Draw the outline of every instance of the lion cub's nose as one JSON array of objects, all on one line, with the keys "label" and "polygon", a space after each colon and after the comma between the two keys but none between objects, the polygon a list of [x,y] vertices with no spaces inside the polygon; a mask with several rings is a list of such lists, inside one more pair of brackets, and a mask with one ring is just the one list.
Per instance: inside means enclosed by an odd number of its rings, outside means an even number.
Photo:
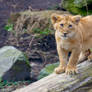
[{"label": "lion cub's nose", "polygon": [[68,33],[64,33],[64,37],[66,37]]}]

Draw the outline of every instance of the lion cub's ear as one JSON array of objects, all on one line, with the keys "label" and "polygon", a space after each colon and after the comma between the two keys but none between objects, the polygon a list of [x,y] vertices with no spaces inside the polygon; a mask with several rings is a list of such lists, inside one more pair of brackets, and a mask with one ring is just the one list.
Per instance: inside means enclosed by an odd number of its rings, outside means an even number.
[{"label": "lion cub's ear", "polygon": [[52,24],[54,24],[61,21],[61,16],[59,14],[53,13],[51,16],[51,20]]},{"label": "lion cub's ear", "polygon": [[77,24],[79,23],[81,18],[83,17],[79,15],[75,15],[77,16],[73,16],[73,22]]}]

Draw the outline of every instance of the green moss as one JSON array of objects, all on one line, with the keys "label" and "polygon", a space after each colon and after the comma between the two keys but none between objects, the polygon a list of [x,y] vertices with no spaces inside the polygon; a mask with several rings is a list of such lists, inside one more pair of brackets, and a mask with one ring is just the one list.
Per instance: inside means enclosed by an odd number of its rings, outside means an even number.
[{"label": "green moss", "polygon": [[13,65],[13,70],[15,70],[17,72],[22,71],[22,69],[16,65],[14,67]]},{"label": "green moss", "polygon": [[22,68],[18,66],[21,66],[21,64],[27,65],[30,69],[31,68],[30,63],[26,54],[23,52],[22,54],[21,52],[21,56],[20,54],[15,65],[12,67],[14,71],[15,70],[17,72],[23,71],[22,70]]},{"label": "green moss", "polygon": [[24,59],[25,60],[27,65],[30,67],[30,63],[28,59],[28,55],[27,57],[26,53],[23,53]]},{"label": "green moss", "polygon": [[46,67],[42,69],[38,77],[38,80],[49,75],[49,74],[53,73],[54,69],[59,65],[59,63],[55,63],[53,64],[49,64],[45,66]]}]

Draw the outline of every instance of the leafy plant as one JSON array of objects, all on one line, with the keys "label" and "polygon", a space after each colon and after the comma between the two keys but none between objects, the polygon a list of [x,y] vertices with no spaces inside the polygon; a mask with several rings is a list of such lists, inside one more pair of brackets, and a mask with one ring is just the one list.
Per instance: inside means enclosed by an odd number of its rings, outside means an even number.
[{"label": "leafy plant", "polygon": [[37,29],[33,29],[33,33],[35,33],[41,35],[47,35],[51,34],[51,30],[48,28],[46,28],[43,30],[36,28]]},{"label": "leafy plant", "polygon": [[13,24],[8,24],[3,28],[8,31],[13,31]]},{"label": "leafy plant", "polygon": [[79,14],[83,16],[84,16],[92,14],[92,9],[90,7],[92,3],[92,0],[63,0],[62,5],[63,8],[71,12],[71,13],[77,15],[75,14]]},{"label": "leafy plant", "polygon": [[0,82],[0,89],[1,89],[7,86],[18,85],[20,84],[31,83],[30,79],[29,81],[18,81],[16,82],[17,81],[13,82],[4,81]]}]

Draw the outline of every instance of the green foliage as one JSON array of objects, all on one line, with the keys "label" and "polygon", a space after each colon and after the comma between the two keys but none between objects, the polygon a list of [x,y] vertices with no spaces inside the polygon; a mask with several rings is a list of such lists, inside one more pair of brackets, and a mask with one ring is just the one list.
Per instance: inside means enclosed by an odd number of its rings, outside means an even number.
[{"label": "green foliage", "polygon": [[[26,53],[22,52],[22,53],[19,57],[15,58],[16,61],[16,58],[18,62],[21,62],[22,61],[23,63],[24,61],[27,66],[28,67],[31,69],[31,67],[30,63],[28,59],[28,57]],[[13,65],[13,69],[17,71],[15,72],[19,71],[23,71],[22,70],[19,66],[15,65],[14,67]]]},{"label": "green foliage", "polygon": [[92,0],[63,0],[63,4],[62,2],[63,9],[64,8],[74,14],[79,14],[83,16],[86,16],[88,13],[88,15],[92,14],[92,10],[91,9],[87,9],[89,4],[90,6],[92,4]]},{"label": "green foliage", "polygon": [[3,28],[7,31],[8,31],[12,32],[13,30],[13,24],[8,24]]},{"label": "green foliage", "polygon": [[0,88],[3,88],[5,86],[10,86],[12,83],[11,82],[3,81],[1,82],[0,83]]},{"label": "green foliage", "polygon": [[43,30],[36,28],[37,29],[33,29],[33,33],[41,35],[47,35],[51,34],[51,30],[48,28],[46,28]]},{"label": "green foliage", "polygon": [[0,83],[0,89],[1,89],[5,87],[14,85],[25,84],[27,82],[27,83],[31,83],[31,81],[20,81],[14,82],[3,81],[1,82]]},{"label": "green foliage", "polygon": [[49,64],[44,67],[46,68],[43,68],[40,72],[39,77],[38,75],[38,80],[45,77],[54,72],[54,69],[60,64],[58,63],[52,63],[54,64]]}]

